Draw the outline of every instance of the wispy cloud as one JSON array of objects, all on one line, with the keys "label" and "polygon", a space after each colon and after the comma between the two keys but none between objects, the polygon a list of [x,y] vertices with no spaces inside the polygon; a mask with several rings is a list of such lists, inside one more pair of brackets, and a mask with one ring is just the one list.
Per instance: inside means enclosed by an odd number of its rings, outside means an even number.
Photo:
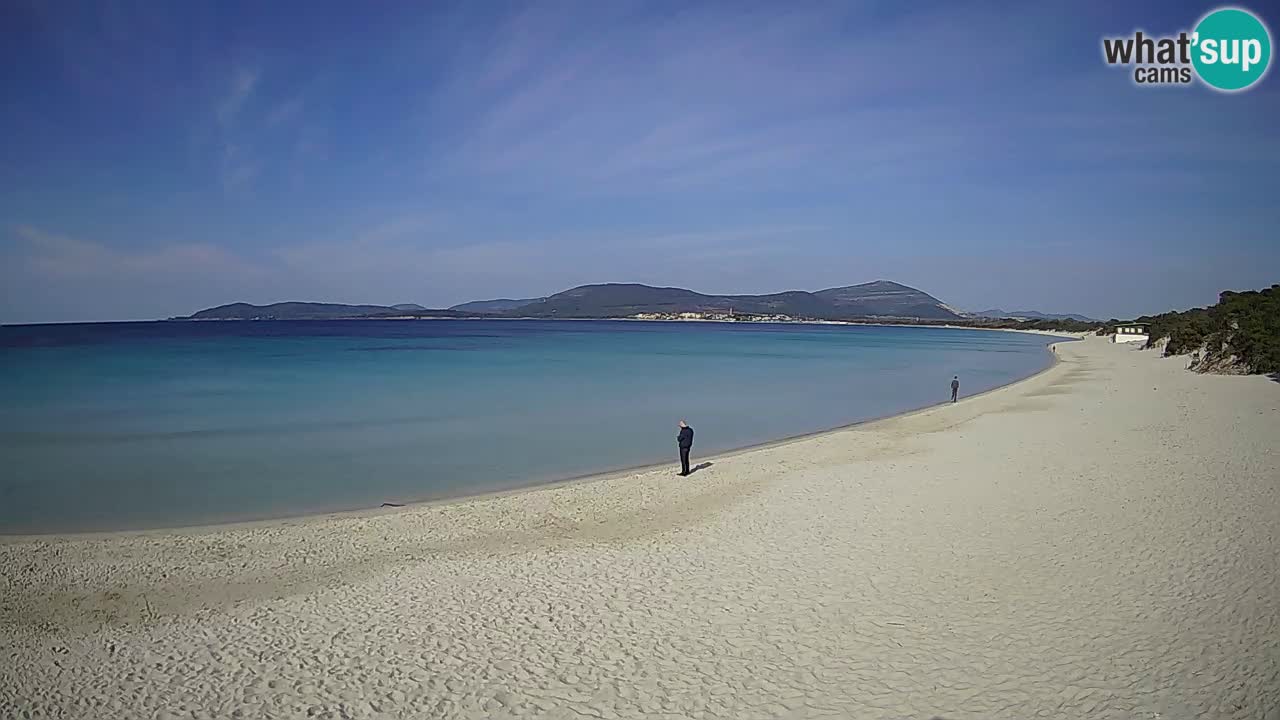
[{"label": "wispy cloud", "polygon": [[215,105],[215,135],[220,138],[213,166],[224,191],[243,195],[252,189],[260,177],[275,173],[296,187],[302,185],[305,175],[299,167],[325,158],[325,130],[316,118],[308,115],[307,84],[303,83],[301,88],[287,86],[273,94],[263,81],[266,74],[261,66],[239,65]]},{"label": "wispy cloud", "polygon": [[[938,58],[954,56],[984,68],[987,81],[1008,72],[1000,57],[1019,53],[1023,45],[1016,32],[997,49],[955,30],[960,20],[991,22],[994,34],[1034,17],[1034,12],[935,8],[898,17],[858,5],[777,7],[738,5],[692,8],[664,15],[633,8],[588,11],[549,4],[511,17],[434,101],[442,113],[466,117],[448,150],[446,170],[500,184],[579,194],[780,187],[802,183],[829,188],[836,176],[895,162],[900,173],[900,153],[884,157],[876,147],[885,136],[908,148],[913,132],[934,133],[940,118],[924,119],[964,91],[948,73],[939,71]],[[926,136],[915,154],[917,165],[938,161]],[[953,136],[968,152],[989,139],[980,133],[959,140]],[[908,47],[930,47],[934,54],[906,53]],[[874,33],[855,30],[865,24],[877,27]]]},{"label": "wispy cloud", "polygon": [[443,238],[441,221],[427,215],[412,215],[385,220],[357,230],[353,233],[281,245],[269,251],[288,271],[319,276],[347,273],[387,273],[391,275],[420,272],[434,268],[439,252],[434,248]]},{"label": "wispy cloud", "polygon": [[322,239],[284,244],[268,251],[276,270],[304,295],[354,302],[418,302],[448,305],[470,298],[468,288],[510,286],[517,283],[532,268],[541,266],[540,248],[524,240],[480,239],[461,240],[451,236],[452,229],[442,219],[428,215],[411,215],[383,221],[355,231]]},{"label": "wispy cloud", "polygon": [[125,247],[27,225],[0,227],[0,322],[31,322],[151,319],[187,313],[234,299],[260,300],[278,291],[280,278],[271,274],[267,268],[224,247],[205,242],[148,242],[143,246]]},{"label": "wispy cloud", "polygon": [[[490,295],[534,295],[586,282],[636,281],[733,293],[843,284],[887,275],[963,304],[996,286],[1017,288],[1031,306],[1041,284],[1079,293],[1069,273],[1045,280],[1045,270],[1081,256],[1130,251],[1169,265],[1229,248],[1259,275],[1275,274],[1275,202],[1266,192],[1280,153],[1271,125],[1280,91],[1275,81],[1230,97],[1191,88],[1139,89],[1098,60],[1098,36],[1161,15],[1171,31],[1194,18],[1177,9],[1026,3],[755,2],[665,4],[569,0],[501,6],[452,2],[388,6],[351,33],[345,19],[319,13],[289,19],[265,4],[191,3],[164,6],[112,1],[72,11],[57,3],[27,3],[10,15],[21,39],[7,68],[14,96],[0,115],[0,131],[13,142],[0,167],[0,215],[32,223],[20,233],[0,227],[0,272],[23,283],[28,308],[62,297],[105,317],[100,298],[111,292],[157,312],[200,300],[320,299],[444,303]],[[1161,293],[1119,282],[1105,284],[1108,303],[1135,305]],[[1214,278],[1247,277],[1205,260]]]},{"label": "wispy cloud", "polygon": [[229,143],[223,146],[221,161],[221,177],[224,189],[233,190],[247,186],[258,174],[260,170],[260,165],[256,159],[240,146]]},{"label": "wispy cloud", "polygon": [[[474,299],[505,294],[548,294],[586,283],[606,281],[647,282],[657,284],[686,284],[701,288],[716,280],[706,278],[706,269],[714,266],[716,278],[744,267],[771,264],[787,244],[811,239],[825,230],[822,226],[799,224],[708,229],[538,237],[520,234],[458,235],[458,227],[437,216],[407,216],[327,239],[282,245],[270,251],[281,273],[316,297],[335,297],[354,302],[389,302],[406,300],[441,306]],[[352,292],[352,288],[379,288],[374,296]],[[786,289],[767,285],[759,289]]]},{"label": "wispy cloud", "polygon": [[19,263],[28,271],[50,278],[60,279],[94,277],[132,277],[151,274],[174,275],[208,274],[230,272],[245,274],[257,273],[260,269],[222,248],[208,243],[175,243],[144,250],[120,250],[93,241],[75,238],[26,225],[11,227],[11,233],[20,243],[18,255]]},{"label": "wispy cloud", "polygon": [[275,105],[265,118],[265,125],[270,128],[278,127],[293,120],[301,115],[305,107],[305,103],[302,97],[294,97],[279,103]]},{"label": "wispy cloud", "polygon": [[234,72],[229,84],[229,88],[216,107],[216,118],[221,125],[228,125],[234,121],[253,94],[255,89],[259,82],[260,70],[256,68],[244,67],[239,67]]}]

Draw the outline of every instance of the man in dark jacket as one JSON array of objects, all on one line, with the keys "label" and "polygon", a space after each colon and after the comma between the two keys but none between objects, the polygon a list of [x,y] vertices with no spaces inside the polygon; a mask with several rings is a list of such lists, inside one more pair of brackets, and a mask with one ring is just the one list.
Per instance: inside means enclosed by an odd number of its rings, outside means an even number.
[{"label": "man in dark jacket", "polygon": [[679,423],[680,430],[677,438],[682,469],[680,473],[681,477],[690,475],[689,455],[693,442],[693,429],[687,425],[682,419]]},{"label": "man in dark jacket", "polygon": [[954,376],[951,382],[951,399],[952,403],[957,402],[958,395],[959,383],[958,376]]}]

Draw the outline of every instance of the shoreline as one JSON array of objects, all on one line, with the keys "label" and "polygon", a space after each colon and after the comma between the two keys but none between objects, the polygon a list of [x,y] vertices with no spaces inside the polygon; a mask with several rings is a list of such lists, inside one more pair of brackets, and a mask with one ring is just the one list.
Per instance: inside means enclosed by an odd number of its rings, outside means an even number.
[{"label": "shoreline", "polygon": [[[389,506],[368,506],[346,509],[293,514],[251,519],[149,528],[90,531],[53,531],[45,533],[0,533],[0,545],[39,542],[105,539],[126,536],[200,535],[223,531],[262,528],[278,525],[294,525],[312,520],[375,517],[398,514],[430,507],[450,506],[584,484],[596,483],[668,468],[673,464],[668,460],[586,473],[548,481],[537,481],[505,488],[468,492],[464,494],[406,500]],[[947,400],[939,403],[907,409],[901,412],[728,449],[700,458],[699,462],[713,462],[755,451],[776,448],[811,439],[908,417],[951,405]],[[1045,345],[1045,352],[1049,357],[1048,364],[1031,374],[962,398],[957,404],[983,397],[1034,379],[1054,369],[1061,361],[1055,349],[1059,344],[1083,340],[1073,335],[1048,331],[1026,331],[992,328],[983,329],[1006,332],[1021,332],[1059,337],[1060,341]],[[639,322],[728,322],[724,321],[689,321],[635,320]],[[948,329],[979,329],[973,328],[953,327]],[[922,327],[914,324],[900,327]]]},{"label": "shoreline", "polygon": [[1035,375],[968,399],[727,455],[687,479],[669,467],[461,501],[188,532],[80,536],[0,544],[0,638],[13,662],[0,667],[0,697],[16,698],[15,716],[96,717],[432,717],[508,720],[532,717],[679,718],[939,717],[1258,718],[1280,704],[1280,543],[1273,524],[1280,511],[1280,461],[1272,435],[1280,416],[1280,386],[1267,378],[1189,374],[1183,362],[1093,338],[1057,345],[1057,362]]}]

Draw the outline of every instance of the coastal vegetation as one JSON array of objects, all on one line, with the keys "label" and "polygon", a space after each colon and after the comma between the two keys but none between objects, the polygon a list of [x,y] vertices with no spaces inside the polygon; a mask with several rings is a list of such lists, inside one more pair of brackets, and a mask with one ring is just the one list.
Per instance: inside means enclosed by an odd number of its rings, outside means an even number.
[{"label": "coastal vegetation", "polygon": [[1076,333],[1085,333],[1094,331],[1101,327],[1102,323],[1098,321],[1083,321],[1068,317],[1060,317],[1020,321],[1007,319],[997,320],[992,324],[975,321],[970,324],[976,327],[994,327],[1008,329],[1031,330],[1042,331]]},{"label": "coastal vegetation", "polygon": [[1217,304],[1208,307],[1141,317],[1136,321],[1149,326],[1148,348],[1163,345],[1166,355],[1196,354],[1191,368],[1203,372],[1220,372],[1250,374],[1280,372],[1280,283],[1262,290],[1241,292],[1223,291]]}]

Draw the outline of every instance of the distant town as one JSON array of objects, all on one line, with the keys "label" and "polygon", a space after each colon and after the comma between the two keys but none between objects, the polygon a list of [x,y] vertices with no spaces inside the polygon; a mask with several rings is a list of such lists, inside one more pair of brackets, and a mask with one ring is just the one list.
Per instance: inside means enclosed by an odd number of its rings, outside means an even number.
[{"label": "distant town", "polygon": [[738,313],[731,309],[725,312],[674,312],[670,313],[656,312],[642,312],[627,316],[629,319],[644,320],[678,321],[682,320],[695,321],[744,322],[820,322],[817,320],[793,316],[785,314],[772,314],[768,315],[760,314]]}]

